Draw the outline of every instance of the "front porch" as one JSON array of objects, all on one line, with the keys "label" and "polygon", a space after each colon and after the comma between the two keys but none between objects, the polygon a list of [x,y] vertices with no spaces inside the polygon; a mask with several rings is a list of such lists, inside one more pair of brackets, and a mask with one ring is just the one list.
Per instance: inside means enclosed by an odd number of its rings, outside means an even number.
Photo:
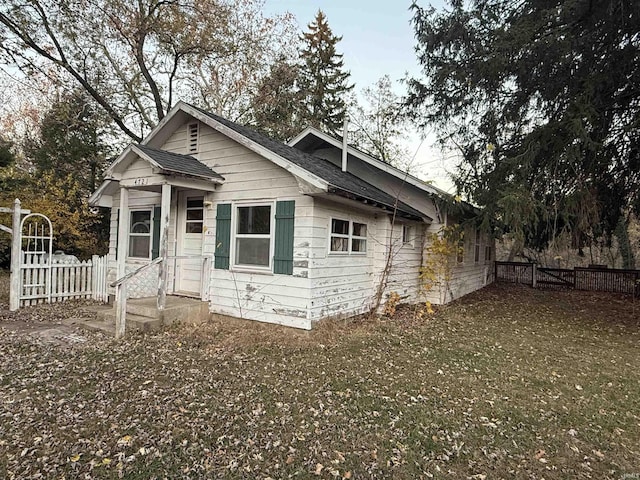
[{"label": "front porch", "polygon": [[[152,329],[167,322],[167,309],[181,301],[173,300],[169,304],[167,295],[175,294],[195,299],[200,303],[208,301],[209,273],[215,240],[207,238],[206,213],[212,203],[210,196],[223,181],[222,177],[192,156],[173,153],[134,144],[127,149],[108,171],[108,178],[90,200],[92,204],[111,207],[116,224],[112,231],[110,258],[113,273],[110,284],[115,290],[116,337],[124,333],[124,322],[130,319],[142,330]],[[147,309],[155,301],[155,312],[145,315],[147,320],[136,318],[135,310],[140,309],[143,303]],[[126,305],[136,299],[132,310]]]}]

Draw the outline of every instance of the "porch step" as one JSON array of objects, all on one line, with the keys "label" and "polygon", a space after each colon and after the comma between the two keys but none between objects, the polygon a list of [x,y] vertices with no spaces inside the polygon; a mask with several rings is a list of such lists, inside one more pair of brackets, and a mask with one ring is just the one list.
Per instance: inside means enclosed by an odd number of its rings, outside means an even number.
[{"label": "porch step", "polygon": [[[80,327],[89,330],[102,331],[112,336],[115,334],[115,314],[102,313],[99,319],[77,318],[71,318],[63,320],[62,324],[69,325]],[[127,314],[126,331],[138,331],[147,332],[159,330],[162,325],[160,320],[141,316]]]},{"label": "porch step", "polygon": [[[163,326],[167,326],[179,322],[203,323],[209,318],[208,303],[197,299],[173,296],[167,296],[165,308],[163,312],[158,311],[156,297],[132,299],[127,300],[126,329],[147,332],[157,330]],[[108,325],[112,333],[115,328],[115,304],[113,308],[98,312],[96,316],[98,321]]]}]

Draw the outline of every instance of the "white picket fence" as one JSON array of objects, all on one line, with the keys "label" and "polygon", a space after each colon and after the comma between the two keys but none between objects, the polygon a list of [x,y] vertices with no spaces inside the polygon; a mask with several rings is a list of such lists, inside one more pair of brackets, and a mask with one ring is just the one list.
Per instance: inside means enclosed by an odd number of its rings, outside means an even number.
[{"label": "white picket fence", "polygon": [[28,306],[48,302],[60,302],[69,299],[91,299],[102,302],[108,302],[107,283],[107,257],[94,255],[91,260],[81,261],[72,256],[59,256],[53,255],[50,262],[47,253],[22,252],[20,306]]}]

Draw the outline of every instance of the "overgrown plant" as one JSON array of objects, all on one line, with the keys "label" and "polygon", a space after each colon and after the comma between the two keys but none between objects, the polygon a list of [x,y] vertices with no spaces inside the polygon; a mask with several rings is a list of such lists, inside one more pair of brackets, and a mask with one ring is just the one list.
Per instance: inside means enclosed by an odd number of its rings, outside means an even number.
[{"label": "overgrown plant", "polygon": [[[427,245],[425,249],[425,261],[420,270],[420,277],[425,295],[437,290],[440,303],[446,303],[448,297],[452,299],[451,284],[458,257],[464,253],[462,243],[464,239],[464,230],[458,225],[443,227],[439,232],[428,235]],[[425,304],[425,309],[428,313],[432,313],[431,303],[427,300]]]},{"label": "overgrown plant", "polygon": [[384,306],[384,315],[392,318],[395,314],[398,306],[401,300],[401,296],[397,292],[393,291],[387,295],[387,300]]}]

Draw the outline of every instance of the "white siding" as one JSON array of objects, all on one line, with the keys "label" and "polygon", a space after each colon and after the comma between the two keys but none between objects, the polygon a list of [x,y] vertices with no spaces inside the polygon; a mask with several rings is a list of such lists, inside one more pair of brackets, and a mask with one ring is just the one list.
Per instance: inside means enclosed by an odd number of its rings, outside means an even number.
[{"label": "white siding", "polygon": [[[434,304],[448,303],[485,286],[493,281],[493,261],[485,261],[485,254],[484,247],[488,244],[492,246],[492,255],[496,255],[493,240],[487,235],[483,233],[481,238],[480,251],[480,257],[478,262],[475,261],[475,229],[467,228],[464,233],[464,250],[463,261],[460,263],[455,262],[450,283],[442,288],[435,287],[432,291],[427,294],[426,298]],[[428,233],[435,233],[440,231],[443,225],[433,224],[429,228]]]},{"label": "white siding", "polygon": [[[323,200],[315,199],[312,222],[307,226],[311,236],[309,267],[309,273],[311,292],[310,317],[314,320],[330,317],[347,316],[365,312],[370,309],[373,296],[374,253],[378,239],[376,214],[351,208]],[[330,218],[353,221],[367,224],[367,254],[341,254],[329,253]]]},{"label": "white siding", "polygon": [[[293,275],[279,275],[216,269],[212,267],[209,288],[210,312],[215,313],[309,329],[311,325],[308,315],[309,295],[308,263],[310,238],[306,225],[313,210],[313,200],[299,193],[297,181],[291,174],[241,145],[205,125],[200,125],[199,156],[200,160],[225,178],[225,182],[205,199],[213,202],[212,208],[205,211],[206,234],[204,248],[205,254],[213,256],[215,249],[215,216],[218,203],[229,203],[240,200],[296,200],[295,217],[294,266]],[[172,137],[168,142],[177,145],[181,142]]]},{"label": "white siding", "polygon": [[[425,224],[417,222],[395,221],[392,229],[392,220],[388,217],[382,217],[378,223],[378,231],[380,245],[377,249],[376,262],[375,266],[377,278],[374,284],[375,289],[379,283],[381,274],[384,270],[389,256],[390,267],[385,290],[382,299],[382,305],[386,302],[388,293],[394,292],[400,295],[402,303],[416,303],[420,301],[423,294],[419,277],[422,263],[422,254]],[[403,244],[402,234],[404,225],[410,226],[412,231],[412,242]]]}]

